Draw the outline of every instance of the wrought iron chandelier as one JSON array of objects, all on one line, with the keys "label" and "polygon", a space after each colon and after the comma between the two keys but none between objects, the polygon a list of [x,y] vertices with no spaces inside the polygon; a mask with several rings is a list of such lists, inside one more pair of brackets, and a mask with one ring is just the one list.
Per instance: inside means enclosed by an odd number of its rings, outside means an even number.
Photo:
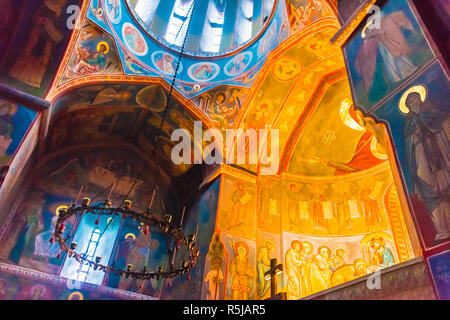
[{"label": "wrought iron chandelier", "polygon": [[[91,204],[91,199],[85,197],[80,206],[72,205],[67,208],[60,209],[58,219],[55,226],[55,232],[50,242],[56,241],[59,245],[62,251],[66,252],[68,256],[75,259],[81,264],[87,264],[95,270],[100,270],[106,273],[115,273],[122,276],[145,280],[167,278],[173,278],[189,272],[195,266],[199,253],[195,243],[197,234],[191,233],[186,236],[182,227],[175,227],[172,222],[172,215],[166,215],[164,220],[156,219],[149,209],[141,213],[131,210],[132,202],[129,200],[124,200],[122,206],[115,208],[110,200],[95,204]],[[149,270],[145,267],[141,270],[133,270],[134,266],[128,263],[126,270],[117,269],[112,266],[103,265],[99,256],[94,260],[90,259],[83,253],[76,253],[77,243],[73,242],[69,245],[63,236],[65,229],[65,221],[74,216],[82,216],[89,213],[98,215],[97,224],[100,216],[110,216],[113,220],[116,216],[122,219],[130,218],[142,223],[144,225],[143,234],[148,234],[149,227],[156,227],[176,241],[176,250],[173,251],[174,255],[181,245],[185,245],[190,256],[186,261],[182,261],[179,267],[169,264],[169,268],[165,271],[162,266],[158,266],[158,270],[154,271]],[[112,220],[109,220],[107,228]]]}]

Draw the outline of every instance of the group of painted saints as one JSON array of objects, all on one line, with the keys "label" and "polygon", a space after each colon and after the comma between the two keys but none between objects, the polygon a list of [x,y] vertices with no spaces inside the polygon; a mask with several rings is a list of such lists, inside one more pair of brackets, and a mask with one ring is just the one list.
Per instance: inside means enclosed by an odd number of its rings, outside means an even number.
[{"label": "group of painted saints", "polygon": [[330,248],[326,246],[320,246],[314,256],[313,243],[306,241],[301,242],[297,240],[292,241],[290,249],[286,252],[285,261],[287,280],[287,289],[288,299],[294,300],[302,298],[327,289],[334,286],[350,281],[367,274],[393,265],[395,261],[393,253],[386,245],[385,241],[382,237],[376,236],[371,239],[370,244],[372,255],[366,260],[359,258],[354,260],[352,264],[346,264],[345,257],[347,251],[343,248],[337,248],[333,255]]},{"label": "group of painted saints", "polygon": [[[340,233],[344,233],[352,230],[354,223],[354,219],[363,219],[367,229],[366,231],[374,231],[378,227],[385,224],[386,220],[379,203],[382,193],[384,185],[383,180],[379,180],[372,185],[363,188],[357,191],[351,190],[351,186],[345,185],[333,186],[331,194],[322,190],[313,190],[313,187],[301,186],[295,183],[290,184],[286,193],[287,199],[286,203],[288,215],[289,223],[294,230],[302,230],[303,221],[312,220],[315,230],[329,230],[329,221],[336,220],[338,224]],[[278,212],[279,201],[274,194],[270,192],[274,187],[274,183],[269,181],[262,186],[261,192],[259,224],[269,226],[271,225]]]}]

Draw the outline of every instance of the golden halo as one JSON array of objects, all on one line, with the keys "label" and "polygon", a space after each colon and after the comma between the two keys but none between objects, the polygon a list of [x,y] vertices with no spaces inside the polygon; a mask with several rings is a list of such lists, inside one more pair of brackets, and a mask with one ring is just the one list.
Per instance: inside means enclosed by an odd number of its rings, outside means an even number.
[{"label": "golden halo", "polygon": [[103,53],[106,54],[109,52],[110,48],[107,42],[103,41],[101,43],[100,41],[97,45],[97,52],[100,52],[100,49],[101,45],[105,45],[106,47],[106,51]]},{"label": "golden halo", "polygon": [[340,113],[340,117],[344,124],[353,129],[357,131],[363,131],[366,129],[365,128],[355,121],[351,115],[350,114],[350,110],[352,103],[352,102],[351,98],[347,97],[342,101],[339,113]]},{"label": "golden halo", "polygon": [[416,85],[407,90],[402,96],[399,103],[399,107],[400,111],[404,114],[408,114],[410,111],[406,104],[407,97],[412,93],[417,93],[420,95],[422,103],[423,101],[424,103],[427,97],[427,89],[422,85]]},{"label": "golden halo", "polygon": [[59,210],[63,209],[67,209],[70,207],[66,205],[61,205],[57,207],[55,211],[55,215],[58,216],[59,216]]},{"label": "golden halo", "polygon": [[371,140],[370,149],[371,149],[371,153],[377,158],[381,160],[387,160],[388,158],[387,154],[383,153],[378,150],[377,145],[378,142],[375,136],[373,136]]},{"label": "golden halo", "polygon": [[374,20],[377,18],[375,16],[370,18],[369,19],[366,24],[361,33],[362,38],[365,39],[366,35],[366,32],[370,25],[372,25]]},{"label": "golden halo", "polygon": [[135,241],[136,237],[133,233],[128,233],[127,235],[126,233],[125,239],[127,239],[130,235]]},{"label": "golden halo", "polygon": [[68,296],[68,300],[72,300],[74,296],[78,296],[79,298],[79,300],[84,300],[83,294],[82,293],[77,291],[78,292],[74,292],[72,293]]}]

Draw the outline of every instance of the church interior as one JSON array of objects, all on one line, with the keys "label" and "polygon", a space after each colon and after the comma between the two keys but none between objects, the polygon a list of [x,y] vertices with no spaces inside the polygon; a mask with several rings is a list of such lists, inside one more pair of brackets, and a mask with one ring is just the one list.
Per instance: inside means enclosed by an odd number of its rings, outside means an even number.
[{"label": "church interior", "polygon": [[[0,215],[0,300],[446,300],[450,299],[450,106],[449,59],[450,3],[444,0],[0,0]],[[182,148],[184,162],[173,159],[180,142],[174,136],[189,140],[189,150]],[[256,133],[258,145],[255,152],[251,133]]]}]

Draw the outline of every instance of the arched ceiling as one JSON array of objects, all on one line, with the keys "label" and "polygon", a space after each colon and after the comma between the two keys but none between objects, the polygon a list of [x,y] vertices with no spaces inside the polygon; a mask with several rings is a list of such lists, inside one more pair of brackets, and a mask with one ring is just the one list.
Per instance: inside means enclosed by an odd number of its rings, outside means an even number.
[{"label": "arched ceiling", "polygon": [[[104,0],[93,0],[84,4],[81,15],[82,17],[69,45],[64,63],[61,67],[57,76],[49,98],[53,97],[56,92],[61,90],[60,86],[69,81],[73,85],[77,85],[81,78],[91,75],[122,73],[126,75],[142,77],[160,77],[171,83],[177,73],[176,88],[186,97],[191,98],[222,84],[250,87],[248,80],[258,71],[269,52],[289,36],[288,20],[284,1],[275,1],[276,7],[263,29],[262,33],[258,33],[258,38],[239,49],[213,58],[206,56],[198,57],[188,50],[181,58],[176,49],[169,48],[163,43],[158,41],[145,30],[129,8],[125,0],[111,2]],[[165,20],[156,20],[151,26],[168,29],[167,20],[171,18],[167,16]],[[192,25],[206,23],[200,16],[196,15]],[[172,6],[176,1],[161,1],[158,6]],[[121,62],[122,70],[116,67],[117,61]],[[103,61],[94,60],[100,55]],[[104,46],[99,46],[103,42]]]},{"label": "arched ceiling", "polygon": [[[350,95],[343,58],[340,48],[333,46],[329,41],[341,27],[335,16],[336,5],[323,1],[290,0],[277,2],[281,9],[278,21],[275,13],[269,24],[279,22],[275,38],[265,39],[270,36],[270,25],[264,34],[252,44],[257,51],[253,52],[248,48],[220,58],[194,58],[183,55],[174,91],[181,105],[176,108],[187,126],[195,118],[208,121],[207,127],[226,128],[249,128],[260,129],[269,126],[280,131],[281,173],[316,176],[333,176],[337,170],[317,160],[347,163],[354,155],[362,135],[361,131],[350,128],[340,117],[341,102]],[[99,83],[97,95],[119,95],[123,92],[142,90],[142,86],[135,84],[145,80],[165,88],[166,95],[178,61],[175,51],[165,48],[144,32],[128,10],[123,0],[116,4],[122,10],[120,19],[111,20],[113,12],[110,4],[102,0],[94,0],[83,6],[79,29],[75,31],[48,98],[64,101],[64,96],[74,88],[90,83],[92,89]],[[99,138],[105,131],[114,139],[115,132],[121,132],[119,139],[131,139],[141,148],[151,151],[154,137],[152,131],[161,122],[162,114],[143,108],[133,100],[116,102],[98,103],[105,97],[92,96],[90,102],[80,108],[85,110],[74,114],[74,121],[86,114],[103,114],[104,120],[94,116],[88,130],[84,134],[96,126]],[[203,79],[192,79],[191,59],[204,67]],[[226,76],[227,66],[232,61],[240,62],[233,67],[238,76],[221,78],[219,74],[207,80],[215,71]],[[312,137],[328,143],[317,154],[318,144]],[[115,87],[108,84],[126,81],[128,88]],[[52,120],[62,122],[69,120],[52,114]],[[60,137],[61,143],[68,143],[77,136],[73,133],[67,141]],[[248,170],[258,172],[257,166],[244,166]],[[285,36],[290,32],[290,37],[280,45]],[[250,66],[257,56],[260,62]],[[158,101],[159,108],[163,108],[164,101]],[[140,49],[146,51],[145,55],[138,54]],[[261,55],[257,52],[262,46],[264,50]],[[155,64],[156,55],[162,62]],[[163,60],[172,54],[173,60]],[[124,36],[130,30],[132,37]],[[131,38],[136,39],[134,44],[129,42]],[[338,94],[333,94],[339,84]],[[289,19],[290,28],[285,28]],[[188,109],[188,113],[183,113],[183,108]],[[82,89],[76,94],[84,94]],[[147,140],[143,137],[147,131]]]}]

